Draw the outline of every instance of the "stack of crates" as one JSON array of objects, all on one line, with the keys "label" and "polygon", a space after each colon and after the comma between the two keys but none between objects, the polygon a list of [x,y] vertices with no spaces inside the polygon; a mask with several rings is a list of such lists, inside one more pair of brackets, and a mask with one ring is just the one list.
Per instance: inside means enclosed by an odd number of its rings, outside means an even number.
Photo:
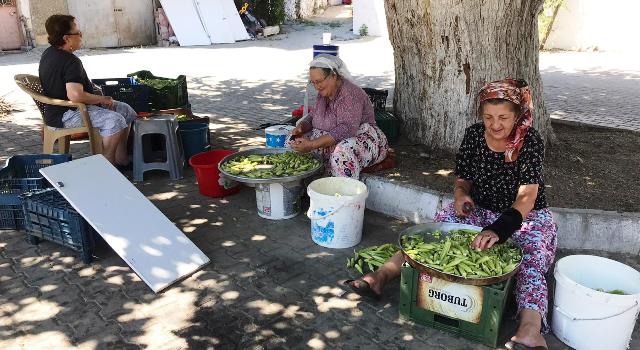
[{"label": "stack of crates", "polygon": [[128,77],[126,78],[94,79],[91,81],[101,89],[103,95],[112,97],[114,100],[126,103],[132,107],[137,113],[146,112],[150,111],[149,92],[149,88],[146,86],[137,84],[134,79]]},{"label": "stack of crates", "polygon": [[366,92],[374,107],[376,124],[383,132],[387,138],[389,144],[396,144],[399,135],[400,121],[396,116],[386,110],[386,102],[388,95],[388,90],[378,90],[369,88],[362,89]]},{"label": "stack of crates", "polygon": [[7,160],[6,164],[0,171],[0,229],[6,229],[19,230],[24,228],[24,219],[22,203],[20,196],[30,191],[38,190],[50,187],[48,181],[39,173],[39,169],[52,165],[66,162],[71,160],[71,155],[67,154],[41,154],[37,155],[20,155],[11,157]]},{"label": "stack of crates", "polygon": [[126,75],[131,78],[138,84],[149,87],[149,99],[152,110],[163,110],[179,108],[189,108],[189,103],[186,76],[181,75],[174,79],[154,76],[150,71],[143,70]]},{"label": "stack of crates", "polygon": [[497,284],[485,286],[476,286],[464,285],[445,281],[432,277],[425,273],[417,270],[405,263],[401,270],[400,316],[419,324],[451,333],[494,348],[498,345],[501,324],[509,294],[513,282],[513,278]]},{"label": "stack of crates", "polygon": [[43,239],[54,242],[79,252],[83,262],[87,264],[91,263],[97,235],[95,231],[80,214],[79,215],[57,190],[52,188],[39,191],[31,192],[23,196],[23,208],[25,215],[24,222],[29,242],[36,245]]}]

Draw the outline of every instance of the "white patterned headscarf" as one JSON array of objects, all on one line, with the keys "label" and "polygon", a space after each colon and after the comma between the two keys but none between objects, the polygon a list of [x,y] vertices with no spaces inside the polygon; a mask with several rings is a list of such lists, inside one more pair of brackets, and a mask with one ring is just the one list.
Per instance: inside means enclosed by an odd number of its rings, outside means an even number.
[{"label": "white patterned headscarf", "polygon": [[325,54],[318,55],[310,62],[309,67],[312,68],[324,68],[331,69],[335,73],[341,77],[352,82],[354,81],[351,75],[344,62],[338,57],[333,55]]}]

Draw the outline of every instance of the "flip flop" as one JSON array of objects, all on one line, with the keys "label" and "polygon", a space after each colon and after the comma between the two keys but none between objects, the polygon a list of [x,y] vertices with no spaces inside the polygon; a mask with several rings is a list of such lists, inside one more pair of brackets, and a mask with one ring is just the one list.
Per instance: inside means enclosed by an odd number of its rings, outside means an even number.
[{"label": "flip flop", "polygon": [[510,341],[505,344],[506,348],[510,350],[548,350],[548,348],[543,346],[530,347],[523,344],[511,341]]},{"label": "flip flop", "polygon": [[[357,279],[349,279],[345,280],[338,281],[339,285],[350,288],[353,292],[363,297],[369,298],[373,299],[377,301],[381,298],[381,295],[377,293],[372,290],[370,284],[364,280],[360,279],[356,280]],[[358,281],[360,286],[358,287],[354,286],[352,282]]]}]

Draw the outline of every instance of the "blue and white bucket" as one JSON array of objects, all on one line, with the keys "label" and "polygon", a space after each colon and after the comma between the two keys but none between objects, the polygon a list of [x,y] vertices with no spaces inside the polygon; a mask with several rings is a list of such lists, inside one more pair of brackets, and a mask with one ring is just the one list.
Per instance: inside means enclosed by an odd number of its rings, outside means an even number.
[{"label": "blue and white bucket", "polygon": [[277,126],[272,126],[265,129],[266,143],[267,148],[285,148],[285,143],[288,138],[295,127],[288,125],[275,125]]},{"label": "blue and white bucket", "polygon": [[368,189],[364,183],[354,179],[343,177],[327,177],[313,181],[306,190],[310,198],[310,207],[307,215],[311,221],[311,234],[313,242],[328,248],[348,248],[359,244],[361,240],[366,199],[368,195]]},{"label": "blue and white bucket", "polygon": [[327,54],[335,56],[339,56],[339,46],[335,45],[313,45],[313,55],[314,59],[317,55],[323,54]]}]

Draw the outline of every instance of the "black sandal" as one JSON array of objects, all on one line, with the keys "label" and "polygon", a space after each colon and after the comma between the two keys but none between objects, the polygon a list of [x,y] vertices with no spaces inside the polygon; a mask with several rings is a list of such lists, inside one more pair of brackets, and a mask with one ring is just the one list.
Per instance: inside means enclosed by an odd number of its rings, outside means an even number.
[{"label": "black sandal", "polygon": [[543,346],[530,347],[523,344],[512,341],[508,341],[505,345],[506,348],[510,350],[548,350],[548,348]]},{"label": "black sandal", "polygon": [[[381,295],[373,291],[373,290],[368,282],[362,279],[349,279],[345,280],[338,281],[339,285],[350,288],[353,292],[363,297],[370,298],[376,300],[380,300]],[[352,282],[358,281],[359,287],[354,286]]]},{"label": "black sandal", "polygon": [[115,168],[121,172],[132,171],[133,169],[133,163],[131,162],[127,163],[129,164],[123,165],[117,164],[113,166],[117,167]]}]

